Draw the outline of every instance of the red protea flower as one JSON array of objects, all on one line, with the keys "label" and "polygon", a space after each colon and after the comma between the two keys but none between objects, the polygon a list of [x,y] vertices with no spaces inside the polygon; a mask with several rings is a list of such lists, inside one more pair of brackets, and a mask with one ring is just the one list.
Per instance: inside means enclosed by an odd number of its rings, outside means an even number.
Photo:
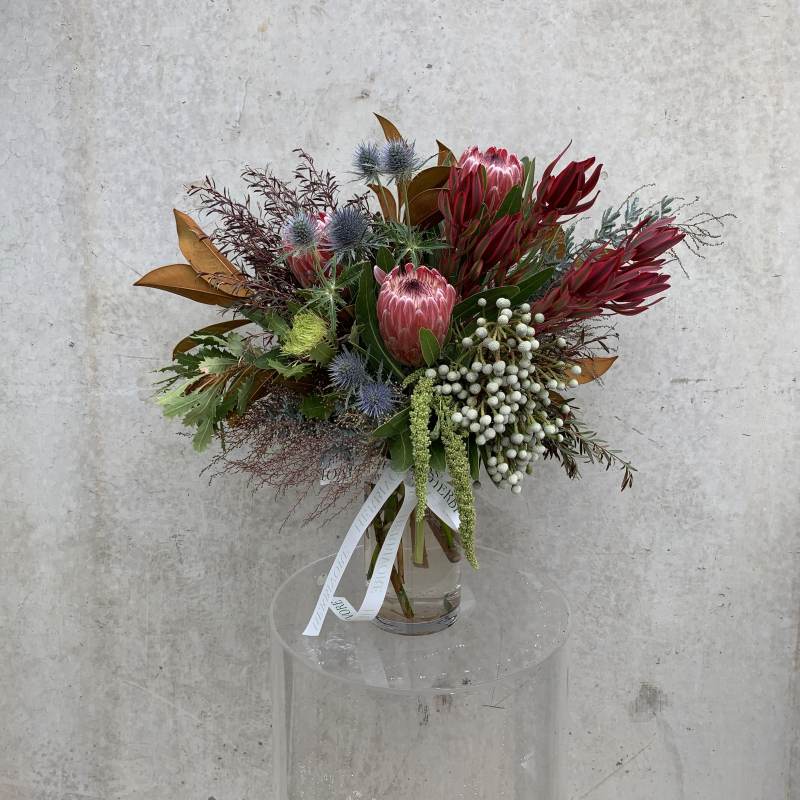
[{"label": "red protea flower", "polygon": [[557,163],[566,150],[566,147],[546,168],[538,184],[535,205],[535,210],[542,222],[554,222],[559,218],[583,212],[592,206],[598,194],[587,200],[588,195],[593,191],[599,180],[602,164],[598,164],[590,174],[586,174],[595,162],[595,158],[591,157],[580,161],[572,161],[556,175],[552,174]]},{"label": "red protea flower", "polygon": [[429,329],[442,346],[449,329],[452,311],[456,301],[456,291],[438,271],[424,266],[415,267],[410,262],[402,266],[396,266],[388,275],[376,265],[374,272],[380,287],[377,303],[377,314],[380,331],[389,352],[401,363],[411,366],[419,366],[423,361],[419,341],[419,331],[423,328]]},{"label": "red protea flower", "polygon": [[598,247],[588,253],[584,260],[575,263],[559,284],[555,286],[540,300],[533,304],[533,311],[545,315],[545,322],[536,326],[539,332],[553,331],[565,327],[574,322],[600,315],[604,312],[631,315],[640,313],[661,299],[645,304],[645,300],[669,289],[669,276],[658,271],[665,261],[661,256],[684,239],[685,233],[673,225],[674,218],[655,219],[649,216],[638,223],[618,248]]},{"label": "red protea flower", "polygon": [[287,255],[287,262],[293,275],[300,285],[305,288],[316,282],[318,272],[330,258],[332,254],[326,243],[325,230],[330,218],[327,213],[322,212],[312,215],[300,213],[288,221],[282,232],[283,247]]}]

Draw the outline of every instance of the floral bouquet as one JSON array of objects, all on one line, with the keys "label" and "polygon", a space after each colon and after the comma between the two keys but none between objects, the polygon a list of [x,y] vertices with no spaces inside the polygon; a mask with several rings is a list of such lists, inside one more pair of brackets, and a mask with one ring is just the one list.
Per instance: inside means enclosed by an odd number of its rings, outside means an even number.
[{"label": "floral bouquet", "polygon": [[[613,364],[607,315],[637,315],[659,301],[670,284],[664,269],[682,239],[692,252],[719,237],[708,226],[720,219],[703,213],[679,222],[682,206],[671,196],[644,208],[635,193],[603,213],[598,226],[579,235],[582,214],[594,205],[602,167],[592,157],[563,164],[564,151],[537,174],[535,161],[498,148],[469,147],[458,158],[445,144],[427,158],[385,118],[377,116],[386,141],[358,145],[352,165],[365,190],[342,201],[336,180],[301,150],[292,181],[283,181],[268,170],[245,169],[249,193],[241,202],[209,179],[188,191],[218,223],[209,237],[188,215],[175,210],[179,245],[186,262],[157,268],[136,282],[230,310],[230,317],[194,332],[175,346],[156,399],[166,413],[194,429],[194,448],[204,450],[216,435],[222,445],[213,461],[224,469],[248,472],[257,484],[295,491],[299,502],[315,486],[324,485],[308,519],[339,511],[354,494],[369,493],[340,550],[307,633],[317,633],[329,607],[342,619],[371,619],[400,632],[428,632],[452,623],[458,610],[461,556],[476,567],[474,488],[483,471],[497,488],[518,494],[540,460],[553,459],[574,479],[583,461],[622,468],[622,489],[632,483],[633,467],[582,422],[574,397],[581,384],[599,378]],[[358,611],[332,593],[361,536],[366,536],[367,597]]]}]

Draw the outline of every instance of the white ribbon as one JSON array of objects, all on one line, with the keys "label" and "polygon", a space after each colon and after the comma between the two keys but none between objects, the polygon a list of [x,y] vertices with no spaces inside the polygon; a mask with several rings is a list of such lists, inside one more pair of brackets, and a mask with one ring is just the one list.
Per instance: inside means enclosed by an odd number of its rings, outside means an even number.
[{"label": "white ribbon", "polygon": [[[353,521],[330,568],[314,610],[303,635],[318,637],[328,610],[344,621],[369,621],[376,617],[385,598],[395,560],[406,524],[417,504],[417,496],[412,474],[397,473],[387,464],[375,486]],[[390,527],[374,566],[365,597],[359,609],[355,609],[346,598],[333,596],[364,533],[385,503],[402,482],[405,482],[405,495],[403,503]],[[433,472],[428,481],[427,504],[434,514],[455,530],[460,526],[453,490],[447,481]]]}]

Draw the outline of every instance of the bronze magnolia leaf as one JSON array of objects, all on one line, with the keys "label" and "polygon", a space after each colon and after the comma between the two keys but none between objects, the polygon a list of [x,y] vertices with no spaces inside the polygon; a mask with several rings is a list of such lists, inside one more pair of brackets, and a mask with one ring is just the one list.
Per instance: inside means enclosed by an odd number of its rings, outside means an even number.
[{"label": "bronze magnolia leaf", "polygon": [[439,166],[448,166],[456,164],[457,162],[452,150],[437,139],[436,143],[438,147],[438,155],[437,162]]},{"label": "bronze magnolia leaf", "polygon": [[378,199],[383,217],[387,221],[398,221],[398,214],[397,204],[393,193],[387,187],[376,184],[370,184],[369,188],[374,192]]},{"label": "bronze magnolia leaf", "polygon": [[409,201],[410,209],[410,220],[412,225],[416,225],[425,228],[430,227],[438,222],[443,217],[438,206],[438,201],[440,193],[447,190],[443,188],[432,188],[415,195],[414,199]]},{"label": "bronze magnolia leaf", "polygon": [[174,293],[201,303],[228,307],[234,302],[233,298],[212,286],[200,277],[189,264],[171,264],[154,269],[135,282],[134,286],[141,286],[155,288]]},{"label": "bronze magnolia leaf", "polygon": [[232,320],[227,320],[212,324],[196,331],[190,336],[183,339],[173,348],[173,359],[177,355],[188,351],[197,346],[197,342],[191,338],[196,335],[216,335],[223,334],[240,327],[249,324],[249,320],[245,319],[236,319]]},{"label": "bronze magnolia leaf", "polygon": [[174,209],[179,246],[182,253],[194,270],[221,292],[237,297],[247,297],[250,291],[240,285],[236,285],[242,274],[228,259],[223,256],[193,219],[186,214]]},{"label": "bronze magnolia leaf", "polygon": [[450,168],[445,166],[434,166],[420,171],[411,181],[408,186],[408,191],[409,203],[411,203],[416,196],[430,189],[438,189],[444,186],[448,179],[450,174]]},{"label": "bronze magnolia leaf", "polygon": [[387,140],[400,139],[404,138],[393,123],[384,117],[376,113],[373,115],[375,115],[382,129]]},{"label": "bronze magnolia leaf", "polygon": [[613,364],[617,360],[617,356],[610,356],[606,357],[580,358],[574,360],[574,363],[580,366],[582,370],[580,375],[569,377],[575,377],[579,384],[584,384],[592,381],[602,376]]},{"label": "bronze magnolia leaf", "polygon": [[447,182],[450,174],[450,167],[436,166],[420,171],[412,180],[408,186],[408,199],[411,224],[429,226],[436,223],[441,217],[438,210],[438,197],[439,193]]}]

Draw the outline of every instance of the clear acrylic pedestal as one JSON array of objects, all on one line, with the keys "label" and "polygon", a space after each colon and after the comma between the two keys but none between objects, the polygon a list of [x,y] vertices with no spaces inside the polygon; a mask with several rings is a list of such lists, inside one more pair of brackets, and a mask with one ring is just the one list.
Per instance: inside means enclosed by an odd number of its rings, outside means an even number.
[{"label": "clear acrylic pedestal", "polygon": [[[563,800],[567,683],[566,642],[569,630],[569,607],[561,591],[539,572],[495,551],[479,547],[480,570],[465,570],[461,611],[453,627],[431,635],[411,637],[385,632],[372,623],[340,621],[329,613],[319,638],[302,636],[333,556],[314,562],[291,576],[279,589],[271,606],[276,800]],[[362,561],[354,557],[337,592],[359,603],[365,589]]]}]

